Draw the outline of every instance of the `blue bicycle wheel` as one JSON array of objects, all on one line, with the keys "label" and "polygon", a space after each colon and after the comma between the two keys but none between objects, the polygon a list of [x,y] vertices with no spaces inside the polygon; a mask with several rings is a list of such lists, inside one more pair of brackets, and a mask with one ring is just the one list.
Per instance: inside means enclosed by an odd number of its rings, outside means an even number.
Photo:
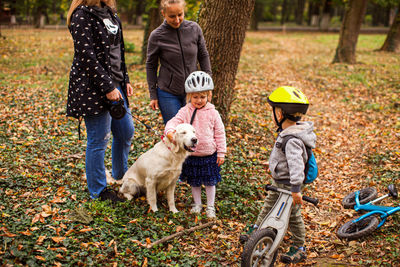
[{"label": "blue bicycle wheel", "polygon": [[360,221],[356,222],[353,220],[347,222],[342,226],[338,229],[337,234],[338,237],[342,239],[353,240],[366,236],[370,234],[377,228],[379,223],[379,219],[377,217],[373,216],[369,216]]},{"label": "blue bicycle wheel", "polygon": [[[369,187],[370,188],[365,188],[361,190],[360,189],[359,198],[360,204],[365,204],[376,198],[377,194],[377,190],[375,188]],[[353,192],[349,194],[343,199],[342,204],[345,209],[349,209],[353,208],[356,204],[355,197],[355,192]]]}]

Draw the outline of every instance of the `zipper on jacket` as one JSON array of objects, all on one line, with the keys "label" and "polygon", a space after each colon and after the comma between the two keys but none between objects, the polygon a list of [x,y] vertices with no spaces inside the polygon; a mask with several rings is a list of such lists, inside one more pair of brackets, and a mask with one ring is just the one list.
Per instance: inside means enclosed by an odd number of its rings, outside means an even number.
[{"label": "zipper on jacket", "polygon": [[184,71],[184,75],[185,75],[184,79],[186,79],[187,75],[186,72],[186,68],[184,56],[183,50],[180,38],[179,29],[179,28],[175,31],[177,31],[177,35],[179,44],[181,51],[182,58]]}]

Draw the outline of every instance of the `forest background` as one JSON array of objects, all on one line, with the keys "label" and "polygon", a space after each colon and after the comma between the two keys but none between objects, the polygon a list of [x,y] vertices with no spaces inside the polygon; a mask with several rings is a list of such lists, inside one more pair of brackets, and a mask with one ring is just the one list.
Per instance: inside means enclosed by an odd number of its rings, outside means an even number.
[{"label": "forest background", "polygon": [[[165,196],[160,196],[161,212],[150,213],[144,198],[113,206],[106,203],[88,200],[84,171],[85,136],[78,141],[77,121],[64,117],[69,68],[72,61],[73,42],[64,24],[68,1],[0,1],[1,6],[0,69],[0,164],[0,257],[3,264],[38,266],[42,265],[71,266],[105,265],[162,266],[204,266],[239,265],[242,248],[237,238],[248,224],[253,223],[265,197],[263,187],[270,179],[267,169],[268,156],[275,138],[274,128],[266,98],[273,89],[284,84],[299,87],[308,95],[312,104],[306,119],[315,122],[318,144],[316,154],[320,167],[320,178],[306,189],[306,194],[321,200],[318,208],[305,204],[303,212],[307,227],[308,258],[305,265],[339,264],[350,265],[399,265],[400,251],[398,244],[400,236],[398,215],[390,219],[384,227],[370,236],[356,241],[347,242],[338,239],[334,233],[342,223],[358,214],[341,208],[341,200],[348,193],[363,187],[375,186],[382,194],[388,184],[395,183],[399,188],[400,164],[400,57],[398,51],[380,51],[398,15],[398,3],[394,1],[365,1],[365,11],[357,44],[356,64],[332,63],[342,34],[337,32],[342,25],[350,1],[249,1],[261,15],[253,14],[257,28],[250,18],[234,79],[235,85],[229,87],[233,97],[225,118],[229,150],[229,157],[222,170],[224,178],[217,190],[217,212],[219,220],[212,226],[151,248],[147,245],[161,238],[207,222],[205,215],[193,216],[188,213],[191,202],[189,186],[178,184],[176,195],[179,212],[176,216],[167,212]],[[135,94],[131,99],[133,114],[143,122],[150,125],[156,133],[148,131],[138,120],[129,161],[132,165],[137,157],[158,142],[163,128],[160,116],[149,109],[142,47],[149,27],[151,10],[158,7],[155,1],[118,1],[120,13],[126,24],[127,63]],[[207,8],[205,2],[189,0],[187,18],[201,22],[201,8]],[[324,14],[327,3],[331,3],[327,30],[323,28]],[[299,24],[295,17],[300,9],[304,20]],[[388,199],[384,205],[399,205],[399,201]],[[278,27],[278,31],[265,31],[266,26]],[[319,14],[310,12],[315,4]],[[292,26],[302,31],[290,32]],[[289,242],[288,236],[282,249],[286,248]],[[296,8],[303,2],[304,8]]]}]

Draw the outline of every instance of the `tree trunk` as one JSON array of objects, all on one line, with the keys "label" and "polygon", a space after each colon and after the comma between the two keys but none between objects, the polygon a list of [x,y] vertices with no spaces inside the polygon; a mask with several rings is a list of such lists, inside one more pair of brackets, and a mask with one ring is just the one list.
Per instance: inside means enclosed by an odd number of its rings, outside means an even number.
[{"label": "tree trunk", "polygon": [[345,15],[341,26],[339,43],[336,52],[333,63],[339,62],[352,64],[356,63],[356,55],[355,57],[356,46],[361,26],[366,10],[367,4],[367,0],[350,0],[346,8]]},{"label": "tree trunk", "polygon": [[384,19],[383,21],[384,14],[383,14],[385,10],[382,7],[382,6],[376,3],[372,2],[371,4],[372,6],[371,10],[372,20],[372,26],[376,27],[384,24]]},{"label": "tree trunk", "polygon": [[400,3],[397,10],[397,14],[390,28],[385,41],[383,45],[380,49],[381,51],[396,52],[400,52]]},{"label": "tree trunk", "polygon": [[322,16],[320,24],[320,30],[324,31],[328,31],[330,23],[332,6],[332,0],[326,0],[324,4],[323,9]]},{"label": "tree trunk", "polygon": [[10,24],[13,25],[17,24],[16,16],[16,12],[17,2],[16,0],[12,0],[10,4],[10,13],[11,15],[10,20]]},{"label": "tree trunk", "polygon": [[278,4],[277,2],[279,1],[275,0],[272,0],[272,3],[270,5],[270,13],[271,13],[273,18],[273,22],[276,22],[277,20],[277,8]]},{"label": "tree trunk", "polygon": [[260,20],[261,19],[264,6],[261,2],[256,0],[254,9],[253,10],[251,18],[250,27],[251,30],[256,31],[258,30],[258,23]]},{"label": "tree trunk", "polygon": [[303,23],[303,19],[305,4],[306,1],[304,0],[297,0],[297,6],[295,14],[296,16],[295,18],[297,26],[298,25],[302,25]]},{"label": "tree trunk", "polygon": [[308,25],[311,26],[317,26],[318,24],[319,18],[320,6],[319,2],[317,2],[311,1],[309,4],[309,11]]},{"label": "tree trunk", "polygon": [[149,36],[151,32],[159,26],[162,22],[163,21],[161,16],[160,9],[160,0],[154,0],[151,4],[150,9],[149,7],[148,17],[144,31],[144,34],[142,48],[142,53],[141,64],[143,64],[146,62],[147,54],[147,45]]},{"label": "tree trunk", "polygon": [[219,111],[224,122],[227,122],[228,117],[231,105],[234,99],[235,76],[236,76],[241,51],[245,36],[246,31],[255,2],[255,0],[204,0],[202,8],[199,15],[199,23],[202,28],[210,57],[215,87],[213,94],[213,102]]},{"label": "tree trunk", "polygon": [[286,21],[286,19],[288,11],[288,7],[287,2],[289,0],[283,0],[282,7],[281,15],[281,19],[280,24],[283,25]]},{"label": "tree trunk", "polygon": [[144,4],[143,1],[138,1],[136,5],[135,12],[135,22],[133,22],[137,25],[142,25],[142,16],[144,11],[143,8]]},{"label": "tree trunk", "polygon": [[37,5],[35,9],[34,10],[34,19],[35,23],[34,23],[36,28],[42,28],[44,27],[47,14],[47,9],[48,5],[47,1],[43,0],[39,0],[36,4]]}]

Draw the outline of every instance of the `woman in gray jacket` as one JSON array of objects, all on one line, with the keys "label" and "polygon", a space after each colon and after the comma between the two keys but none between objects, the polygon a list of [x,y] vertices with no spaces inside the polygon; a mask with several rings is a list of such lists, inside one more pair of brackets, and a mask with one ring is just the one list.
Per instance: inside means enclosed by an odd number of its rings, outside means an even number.
[{"label": "woman in gray jacket", "polygon": [[[180,108],[185,105],[185,94],[184,83],[188,75],[197,69],[197,63],[199,63],[201,70],[211,75],[211,68],[209,56],[201,29],[197,23],[190,21],[184,20],[184,16],[185,0],[161,0],[161,12],[164,18],[164,22],[151,33],[148,41],[146,66],[147,78],[151,100],[150,105],[153,110],[160,109],[165,124],[176,115]],[[159,61],[161,66],[158,72]]]}]

